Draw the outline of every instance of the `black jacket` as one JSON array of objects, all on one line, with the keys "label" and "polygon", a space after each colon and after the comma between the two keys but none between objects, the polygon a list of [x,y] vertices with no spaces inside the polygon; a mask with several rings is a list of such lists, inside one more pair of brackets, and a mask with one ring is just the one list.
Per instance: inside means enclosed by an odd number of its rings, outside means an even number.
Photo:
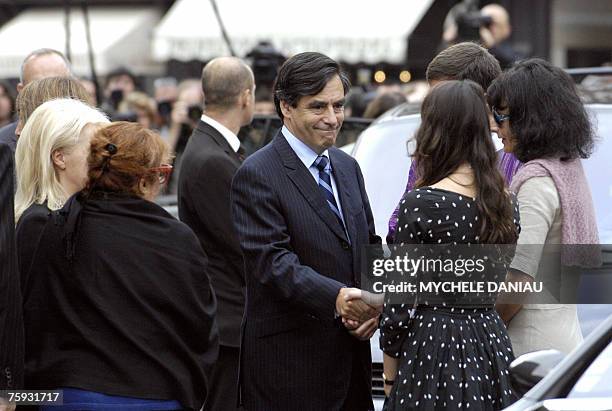
[{"label": "black jacket", "polygon": [[[53,214],[46,223],[34,252],[24,286],[24,315],[26,327],[26,388],[34,389],[69,386],[108,394],[141,398],[177,400],[186,408],[199,410],[207,393],[207,375],[217,356],[218,336],[215,320],[215,303],[208,278],[203,269],[204,257],[196,237],[187,226],[177,221],[157,205],[140,198],[108,193],[99,193],[86,201],[75,195],[67,203],[63,209]],[[20,221],[21,231],[25,233],[28,224],[38,224],[39,216],[33,213],[24,215]],[[37,240],[19,237],[19,243]]]},{"label": "black jacket", "polygon": [[8,146],[0,143],[0,389],[10,389],[21,388],[23,381],[24,335],[21,304],[21,291],[19,285],[19,277],[15,242],[13,192],[13,156]]},{"label": "black jacket", "polygon": [[18,122],[12,122],[1,128],[0,129],[0,144],[6,144],[10,149],[14,157],[15,150],[16,148],[17,138],[15,133]]},{"label": "black jacket", "polygon": [[240,329],[245,303],[244,289],[245,285],[243,261],[240,245],[231,220],[230,191],[232,178],[242,162],[222,135],[216,129],[201,120],[191,136],[184,152],[182,159],[178,190],[178,206],[180,219],[195,232],[208,258],[207,269],[218,303],[217,316],[221,345],[239,347],[240,343]]}]

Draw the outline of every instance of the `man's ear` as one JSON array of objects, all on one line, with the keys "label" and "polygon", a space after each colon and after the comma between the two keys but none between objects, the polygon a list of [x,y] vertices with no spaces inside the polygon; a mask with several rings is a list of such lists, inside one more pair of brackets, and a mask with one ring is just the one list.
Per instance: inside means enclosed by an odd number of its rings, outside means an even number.
[{"label": "man's ear", "polygon": [[281,112],[282,112],[284,118],[291,118],[291,115],[294,108],[287,102],[283,100],[281,100],[280,103]]},{"label": "man's ear", "polygon": [[52,160],[54,166],[62,170],[65,170],[66,168],[64,156],[64,153],[60,150],[54,150],[51,156]]},{"label": "man's ear", "polygon": [[242,107],[245,108],[249,106],[251,104],[252,100],[252,93],[250,89],[245,89],[242,93],[242,97],[241,95],[242,101]]},{"label": "man's ear", "polygon": [[25,85],[21,82],[19,82],[16,87],[17,94],[18,93],[20,93],[24,86]]}]

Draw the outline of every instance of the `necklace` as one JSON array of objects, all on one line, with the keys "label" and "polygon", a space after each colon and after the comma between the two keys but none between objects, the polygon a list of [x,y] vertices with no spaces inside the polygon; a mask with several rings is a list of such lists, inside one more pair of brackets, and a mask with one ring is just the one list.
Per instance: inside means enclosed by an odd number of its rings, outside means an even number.
[{"label": "necklace", "polygon": [[448,178],[453,182],[458,185],[462,186],[463,187],[469,187],[474,185],[473,181],[473,179],[471,183],[465,184],[458,181],[453,178],[449,175]]}]

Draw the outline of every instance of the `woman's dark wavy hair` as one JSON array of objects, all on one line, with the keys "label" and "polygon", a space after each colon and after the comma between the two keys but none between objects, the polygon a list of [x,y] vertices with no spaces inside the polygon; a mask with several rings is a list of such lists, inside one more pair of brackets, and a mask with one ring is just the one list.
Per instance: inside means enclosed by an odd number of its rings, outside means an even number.
[{"label": "woman's dark wavy hair", "polygon": [[413,160],[417,165],[417,173],[420,177],[415,187],[430,186],[449,176],[461,165],[466,163],[471,166],[474,174],[477,196],[477,205],[480,213],[481,223],[479,238],[481,242],[493,244],[515,244],[518,234],[514,221],[513,207],[510,195],[505,189],[504,179],[496,167],[497,156],[490,132],[487,109],[483,89],[476,83],[469,80],[451,80],[436,85],[424,100],[421,110],[421,124],[416,134],[416,149]]},{"label": "woman's dark wavy hair", "polygon": [[509,108],[509,127],[515,139],[514,154],[522,163],[539,158],[558,158],[565,160],[589,157],[594,147],[594,133],[589,117],[577,93],[575,85],[570,76],[561,69],[544,60],[535,58],[519,62],[510,69],[502,74],[492,83],[487,92],[488,103],[494,108]]}]

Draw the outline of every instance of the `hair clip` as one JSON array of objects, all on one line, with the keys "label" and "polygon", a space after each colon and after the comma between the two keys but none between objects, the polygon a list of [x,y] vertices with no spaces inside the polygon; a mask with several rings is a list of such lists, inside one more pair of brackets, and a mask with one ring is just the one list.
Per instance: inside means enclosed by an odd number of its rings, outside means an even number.
[{"label": "hair clip", "polygon": [[108,152],[112,155],[116,153],[117,152],[117,148],[115,144],[110,143],[105,146],[105,147]]}]

